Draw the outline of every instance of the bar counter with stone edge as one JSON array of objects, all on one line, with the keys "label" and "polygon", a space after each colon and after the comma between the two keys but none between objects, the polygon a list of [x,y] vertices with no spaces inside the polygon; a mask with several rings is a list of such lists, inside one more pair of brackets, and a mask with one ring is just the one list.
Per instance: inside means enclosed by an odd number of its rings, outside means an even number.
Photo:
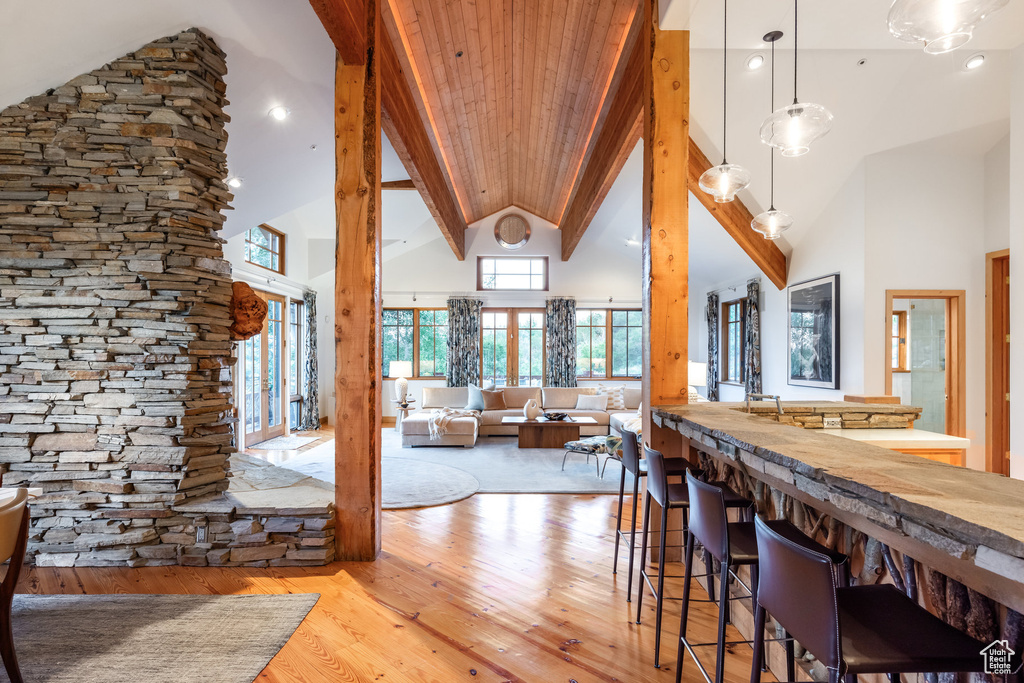
[{"label": "bar counter with stone edge", "polygon": [[[675,430],[706,454],[897,550],[1018,612],[1024,611],[1024,482],[985,472],[948,465],[808,429],[782,424],[762,415],[745,413],[743,404],[705,403],[686,405],[651,407],[654,424]],[[782,403],[783,410],[805,406],[806,402]]]}]

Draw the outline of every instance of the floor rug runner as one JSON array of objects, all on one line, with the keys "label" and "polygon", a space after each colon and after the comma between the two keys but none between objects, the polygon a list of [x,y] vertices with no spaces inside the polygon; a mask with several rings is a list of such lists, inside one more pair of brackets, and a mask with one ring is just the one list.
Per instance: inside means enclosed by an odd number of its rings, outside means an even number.
[{"label": "floor rug runner", "polygon": [[[15,595],[12,619],[16,652],[25,682],[38,683],[251,683],[292,635],[318,600],[319,594],[274,595]],[[0,670],[0,682],[10,683],[6,673]]]}]

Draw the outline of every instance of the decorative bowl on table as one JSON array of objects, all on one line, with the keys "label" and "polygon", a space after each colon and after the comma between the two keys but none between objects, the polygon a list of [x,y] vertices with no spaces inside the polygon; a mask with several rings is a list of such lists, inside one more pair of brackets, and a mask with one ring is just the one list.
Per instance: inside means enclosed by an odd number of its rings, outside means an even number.
[{"label": "decorative bowl on table", "polygon": [[568,417],[567,413],[559,412],[546,412],[542,414],[544,418],[549,421],[562,421],[567,419]]}]

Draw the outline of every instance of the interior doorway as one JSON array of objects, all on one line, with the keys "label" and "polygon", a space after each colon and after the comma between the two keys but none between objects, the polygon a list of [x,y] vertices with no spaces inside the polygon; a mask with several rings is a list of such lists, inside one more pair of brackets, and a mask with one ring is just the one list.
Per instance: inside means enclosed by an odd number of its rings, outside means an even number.
[{"label": "interior doorway", "polygon": [[285,297],[254,289],[257,296],[267,302],[268,314],[261,333],[248,339],[244,343],[242,387],[244,399],[244,442],[247,447],[265,440],[286,434],[286,399],[288,395],[285,390],[283,367]]},{"label": "interior doorway", "polygon": [[545,309],[519,308],[498,309],[488,308],[482,310],[481,331],[481,382],[493,382],[495,386],[542,386],[544,382],[545,356]]},{"label": "interior doorway", "polygon": [[915,424],[916,428],[956,436],[966,437],[966,328],[965,313],[966,296],[964,290],[886,290],[886,345],[885,394],[900,396],[901,401],[924,409],[921,416]]},{"label": "interior doorway", "polygon": [[1010,383],[1009,364],[1010,332],[1009,279],[1009,249],[986,254],[986,470],[1009,476],[1010,424]]}]

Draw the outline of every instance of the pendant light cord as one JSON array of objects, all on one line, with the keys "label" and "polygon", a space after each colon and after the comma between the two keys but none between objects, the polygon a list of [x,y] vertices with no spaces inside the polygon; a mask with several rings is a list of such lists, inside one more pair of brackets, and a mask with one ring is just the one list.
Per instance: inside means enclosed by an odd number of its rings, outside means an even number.
[{"label": "pendant light cord", "polygon": [[794,99],[793,103],[798,104],[797,91],[797,78],[798,56],[798,0],[794,0]]},{"label": "pendant light cord", "polygon": [[727,143],[727,29],[728,7],[728,0],[724,0],[723,20],[723,151],[723,166],[727,164],[727,155],[726,151]]},{"label": "pendant light cord", "polygon": [[[774,112],[775,68],[775,48],[776,42],[774,39],[771,44],[772,55],[771,74],[770,111]],[[770,147],[770,207],[769,211],[774,211],[774,159],[775,151],[774,147]]]}]

